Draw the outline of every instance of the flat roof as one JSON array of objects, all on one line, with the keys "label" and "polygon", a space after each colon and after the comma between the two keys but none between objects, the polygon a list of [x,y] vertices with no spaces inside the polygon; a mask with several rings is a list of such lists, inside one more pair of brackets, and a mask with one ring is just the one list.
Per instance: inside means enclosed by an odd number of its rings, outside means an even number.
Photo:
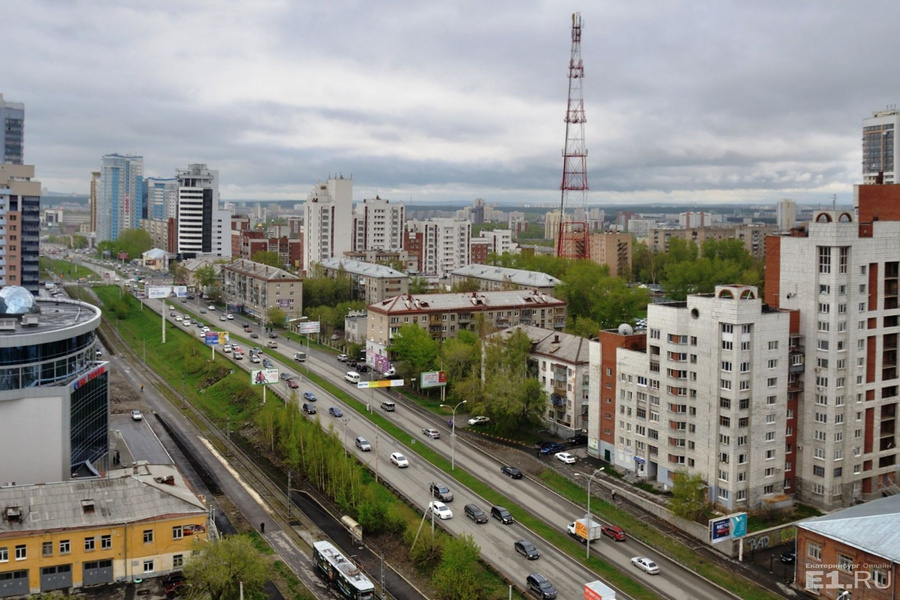
[{"label": "flat roof", "polygon": [[502,282],[508,281],[517,285],[536,287],[553,287],[563,282],[559,279],[542,272],[524,270],[488,265],[470,264],[450,272],[452,276],[461,277],[471,277],[493,281]]},{"label": "flat roof", "polygon": [[[5,329],[0,332],[0,347],[16,347],[26,344],[40,343],[77,335],[85,330],[94,329],[99,326],[101,315],[100,309],[90,304],[69,299],[51,299],[39,297],[35,297],[36,306],[40,308],[40,313],[31,314],[26,316],[36,317],[36,325],[23,326],[21,321],[15,316],[0,316],[0,320],[15,319],[15,329]],[[25,340],[29,336],[35,336],[41,338],[33,342]],[[54,332],[58,332],[57,336],[47,337]]]},{"label": "flat roof", "polygon": [[336,270],[342,268],[347,272],[356,275],[360,275],[377,278],[400,278],[409,277],[406,274],[384,265],[343,258],[329,258],[321,261],[320,264],[327,269]]},{"label": "flat roof", "polygon": [[422,294],[408,294],[394,297],[368,306],[369,311],[394,313],[399,312],[426,312],[464,310],[481,310],[534,307],[534,308],[566,306],[566,302],[533,290],[515,290],[493,291],[464,293]]}]

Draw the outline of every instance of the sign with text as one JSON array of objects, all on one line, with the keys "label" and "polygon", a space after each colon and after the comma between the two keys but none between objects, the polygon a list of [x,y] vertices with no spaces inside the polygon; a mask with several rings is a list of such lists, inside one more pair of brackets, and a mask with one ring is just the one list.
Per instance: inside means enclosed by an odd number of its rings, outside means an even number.
[{"label": "sign with text", "polygon": [[261,370],[255,370],[251,371],[251,385],[259,385],[274,384],[278,382],[279,374],[277,369],[265,369]]},{"label": "sign with text", "polygon": [[435,371],[433,372],[422,372],[420,376],[420,385],[422,389],[437,387],[442,387],[447,385],[447,376],[445,372],[441,371]]},{"label": "sign with text", "polygon": [[731,515],[731,524],[732,538],[741,538],[747,535],[747,513],[737,513]]},{"label": "sign with text", "polygon": [[312,322],[308,321],[306,322],[301,322],[299,325],[299,333],[304,334],[320,333],[320,322],[316,321]]},{"label": "sign with text", "polygon": [[211,331],[205,333],[204,340],[206,345],[214,346],[219,345],[224,345],[229,343],[230,337],[228,332],[215,332]]},{"label": "sign with text", "polygon": [[404,380],[400,379],[395,380],[362,381],[357,383],[358,389],[377,388],[396,387],[400,387],[404,385]]},{"label": "sign with text", "polygon": [[731,539],[731,518],[727,516],[713,519],[709,521],[710,538],[712,543],[717,543]]},{"label": "sign with text", "polygon": [[187,298],[187,286],[147,286],[148,299],[152,299],[173,298],[175,297],[182,298]]}]

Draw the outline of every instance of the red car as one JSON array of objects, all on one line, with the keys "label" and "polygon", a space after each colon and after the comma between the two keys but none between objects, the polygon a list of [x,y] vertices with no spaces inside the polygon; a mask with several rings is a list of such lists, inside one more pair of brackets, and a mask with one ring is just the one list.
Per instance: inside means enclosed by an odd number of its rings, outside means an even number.
[{"label": "red car", "polygon": [[292,389],[296,389],[300,386],[299,385],[297,381],[293,379],[288,379],[287,381],[287,385]]},{"label": "red car", "polygon": [[624,531],[621,527],[613,525],[604,525],[601,530],[603,534],[608,536],[617,541],[626,541],[626,535]]}]

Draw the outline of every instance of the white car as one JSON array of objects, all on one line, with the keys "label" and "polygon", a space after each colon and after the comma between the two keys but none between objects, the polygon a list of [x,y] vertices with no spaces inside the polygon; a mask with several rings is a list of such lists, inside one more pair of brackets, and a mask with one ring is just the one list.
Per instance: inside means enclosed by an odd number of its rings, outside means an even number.
[{"label": "white car", "polygon": [[644,557],[634,557],[630,559],[633,565],[651,575],[659,574],[660,570],[659,566],[651,559]]},{"label": "white car", "polygon": [[143,418],[142,414],[140,410],[133,410],[131,415],[133,421],[141,421]]},{"label": "white car", "polygon": [[256,364],[261,362],[261,361],[258,355],[254,354],[250,356],[250,362]]},{"label": "white car", "polygon": [[214,311],[216,310],[214,305],[210,305],[206,308],[210,311]]},{"label": "white car", "polygon": [[453,514],[451,510],[443,503],[439,501],[433,501],[429,503],[429,511],[432,512],[442,520],[447,520],[452,518]]},{"label": "white car", "polygon": [[487,423],[490,419],[485,416],[474,416],[467,421],[470,426],[475,426]]},{"label": "white car", "polygon": [[234,320],[234,318],[233,314],[229,314],[231,313],[227,314],[227,319],[230,320]]},{"label": "white car", "polygon": [[564,463],[569,464],[574,464],[576,461],[576,457],[566,452],[559,452],[555,454],[555,458]]},{"label": "white car", "polygon": [[225,344],[222,349],[224,353],[228,353],[232,352],[232,346],[229,344]]},{"label": "white car", "polygon": [[398,452],[393,452],[395,453],[391,453],[390,458],[391,462],[399,468],[405,468],[409,466],[409,463],[405,456]]},{"label": "white car", "polygon": [[432,439],[439,439],[440,435],[439,431],[433,428],[423,428],[423,434],[428,437]]}]

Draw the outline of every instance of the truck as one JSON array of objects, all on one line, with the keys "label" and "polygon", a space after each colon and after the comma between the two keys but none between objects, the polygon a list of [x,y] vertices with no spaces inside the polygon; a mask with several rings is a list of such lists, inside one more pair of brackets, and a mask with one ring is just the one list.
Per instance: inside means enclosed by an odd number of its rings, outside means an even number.
[{"label": "truck", "polygon": [[600,523],[584,518],[576,520],[568,525],[567,529],[569,534],[583,543],[587,543],[587,541],[595,541],[601,538],[602,534],[602,527]]},{"label": "truck", "polygon": [[616,595],[614,590],[613,590],[602,581],[596,579],[596,581],[585,583],[584,596],[584,600],[616,600]]},{"label": "truck", "polygon": [[294,353],[293,357],[295,361],[301,362],[305,362],[307,357],[307,356],[306,352],[300,351]]}]

